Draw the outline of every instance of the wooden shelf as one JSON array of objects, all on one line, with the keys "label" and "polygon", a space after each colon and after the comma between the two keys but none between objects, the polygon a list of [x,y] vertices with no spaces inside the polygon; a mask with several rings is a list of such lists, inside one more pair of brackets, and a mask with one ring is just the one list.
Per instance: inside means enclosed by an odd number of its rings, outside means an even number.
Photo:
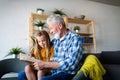
[{"label": "wooden shelf", "polygon": [[90,20],[85,20],[74,18],[68,18],[68,22],[70,23],[74,23],[83,24],[88,24],[92,21]]},{"label": "wooden shelf", "polygon": [[81,35],[82,36],[88,36],[93,35],[93,33],[89,33],[83,32],[78,32],[77,34]]},{"label": "wooden shelf", "polygon": [[34,18],[32,19],[37,19],[46,20],[49,15],[45,14],[36,14],[32,13],[31,16]]},{"label": "wooden shelf", "polygon": [[92,43],[83,43],[83,46],[92,46],[94,44]]}]

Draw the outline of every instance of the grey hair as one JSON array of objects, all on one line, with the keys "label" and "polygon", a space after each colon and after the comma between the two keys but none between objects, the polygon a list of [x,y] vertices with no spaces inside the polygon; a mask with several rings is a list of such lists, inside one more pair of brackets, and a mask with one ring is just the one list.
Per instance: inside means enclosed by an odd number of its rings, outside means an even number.
[{"label": "grey hair", "polygon": [[56,14],[52,15],[47,18],[47,24],[50,25],[50,21],[54,21],[56,24],[59,23],[61,23],[65,28],[65,23],[63,19],[60,15]]}]

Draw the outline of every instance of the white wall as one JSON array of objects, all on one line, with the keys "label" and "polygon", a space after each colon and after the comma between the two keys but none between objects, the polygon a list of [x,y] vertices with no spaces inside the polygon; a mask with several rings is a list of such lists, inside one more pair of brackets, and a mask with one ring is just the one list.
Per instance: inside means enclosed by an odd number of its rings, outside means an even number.
[{"label": "white wall", "polygon": [[60,9],[64,8],[63,9],[64,12],[68,14],[67,15],[71,17],[78,16],[82,14],[86,15],[86,19],[91,19],[95,21],[95,25],[97,44],[97,52],[100,52],[104,50],[110,50],[108,51],[115,50],[120,50],[120,37],[119,33],[120,27],[120,7],[112,6],[104,4],[93,2],[85,0],[0,0],[0,56],[1,54],[0,59],[4,59],[5,58],[4,56],[8,53],[9,49],[10,49],[17,46],[22,48],[25,52],[28,52],[29,40],[28,42],[29,36],[29,17],[31,13],[31,12],[35,12],[36,8],[41,8],[45,9],[45,13],[50,14],[52,10],[56,9],[54,8]]}]

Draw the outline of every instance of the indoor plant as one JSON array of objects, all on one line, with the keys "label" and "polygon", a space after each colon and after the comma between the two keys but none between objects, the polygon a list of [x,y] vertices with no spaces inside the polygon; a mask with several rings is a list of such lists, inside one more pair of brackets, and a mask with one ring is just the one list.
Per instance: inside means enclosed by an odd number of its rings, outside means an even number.
[{"label": "indoor plant", "polygon": [[44,9],[40,8],[37,8],[36,11],[38,14],[43,14],[44,13]]},{"label": "indoor plant", "polygon": [[62,16],[63,15],[67,15],[61,10],[63,9],[55,9],[53,12],[53,14],[58,14]]},{"label": "indoor plant", "polygon": [[45,23],[45,22],[40,21],[42,20],[36,20],[34,23],[34,25],[38,27],[39,30],[42,30],[45,26],[44,27]]},{"label": "indoor plant", "polygon": [[80,28],[80,26],[76,26],[78,25],[74,26],[74,30],[75,32],[79,32]]},{"label": "indoor plant", "polygon": [[15,55],[15,58],[17,58],[20,53],[21,53],[25,54],[26,53],[22,51],[21,48],[17,47],[13,48],[11,48],[9,52],[6,56]]}]

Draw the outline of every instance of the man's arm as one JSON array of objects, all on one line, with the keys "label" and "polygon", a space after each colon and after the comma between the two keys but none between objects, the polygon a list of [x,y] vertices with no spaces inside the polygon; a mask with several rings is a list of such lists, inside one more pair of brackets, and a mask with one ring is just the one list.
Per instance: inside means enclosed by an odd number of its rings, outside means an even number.
[{"label": "man's arm", "polygon": [[50,68],[55,69],[59,69],[59,64],[56,62],[45,62],[44,67],[45,68]]},{"label": "man's arm", "polygon": [[59,69],[59,64],[56,62],[46,62],[42,61],[38,61],[33,64],[35,69],[37,70],[46,69],[44,68],[55,69]]}]

